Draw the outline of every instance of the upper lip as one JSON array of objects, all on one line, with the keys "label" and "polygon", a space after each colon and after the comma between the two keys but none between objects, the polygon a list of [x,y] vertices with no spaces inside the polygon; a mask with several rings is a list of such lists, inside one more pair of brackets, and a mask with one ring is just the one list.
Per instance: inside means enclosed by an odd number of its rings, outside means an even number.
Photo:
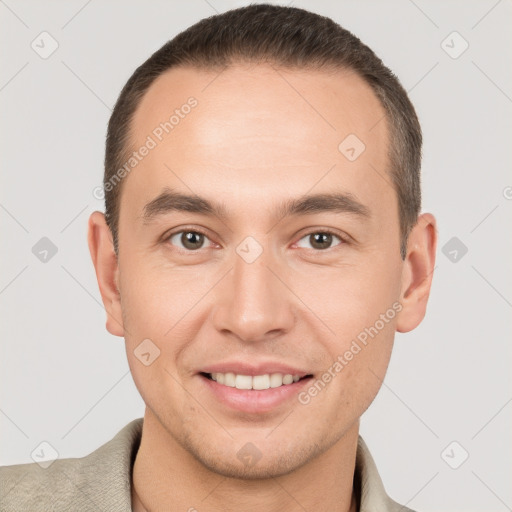
[{"label": "upper lip", "polygon": [[251,363],[240,361],[230,361],[228,362],[216,363],[202,367],[199,371],[199,373],[232,373],[239,375],[244,375],[253,376],[276,373],[297,375],[301,378],[311,373],[301,368],[295,367],[278,362],[269,362]]}]

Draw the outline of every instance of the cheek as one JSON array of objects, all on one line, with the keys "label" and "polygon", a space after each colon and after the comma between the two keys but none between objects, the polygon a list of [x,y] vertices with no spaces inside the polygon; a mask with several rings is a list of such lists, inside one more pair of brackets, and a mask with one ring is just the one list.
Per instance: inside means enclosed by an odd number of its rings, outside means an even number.
[{"label": "cheek", "polygon": [[[208,280],[185,268],[179,270],[154,266],[143,261],[136,261],[134,257],[131,262],[123,262],[120,278],[121,298],[127,355],[135,383],[144,398],[144,388],[155,395],[152,390],[160,389],[163,394],[162,382],[168,382],[171,388],[175,382],[172,377],[181,380],[187,376],[180,374],[183,355],[196,337],[197,329],[201,327],[203,318],[199,304],[202,298],[212,286]],[[143,363],[154,360],[147,366]]]},{"label": "cheek", "polygon": [[391,308],[386,318],[386,329],[391,323],[394,327],[396,311],[392,309],[399,297],[400,289],[400,267],[389,264],[384,257],[380,256],[346,266],[313,270],[306,276],[297,274],[294,279],[294,292],[316,315],[318,325],[323,324],[322,331],[326,333],[326,340],[332,339],[335,347],[339,344],[341,348],[366,328],[370,328]]},{"label": "cheek", "polygon": [[[325,372],[319,377],[329,381],[324,388],[330,388],[328,394],[333,400],[333,410],[337,410],[334,406],[338,402],[349,407],[366,409],[380,388],[392,351],[397,315],[401,307],[397,300],[399,296],[399,267],[391,267],[377,264],[375,260],[372,265],[336,269],[336,271],[316,276],[315,287],[308,286],[305,282],[300,292],[306,304],[311,305],[321,322],[315,321],[325,334],[320,339],[327,356],[325,360]],[[323,384],[318,384],[317,388],[323,388]]]},{"label": "cheek", "polygon": [[176,269],[141,261],[133,261],[123,267],[121,275],[122,307],[128,330],[147,337],[153,336],[160,339],[168,336],[173,329],[201,298],[208,289],[208,284],[206,279],[188,268]]},{"label": "cheek", "polygon": [[324,347],[330,356],[327,365],[299,398],[300,404],[306,404],[308,410],[314,417],[323,416],[334,430],[346,424],[348,418],[357,419],[365,412],[379,391],[388,366],[393,346],[394,332],[394,309],[387,319],[388,323],[380,318],[365,327],[361,327],[362,323],[346,316],[344,327],[339,323],[339,334],[331,339]]}]

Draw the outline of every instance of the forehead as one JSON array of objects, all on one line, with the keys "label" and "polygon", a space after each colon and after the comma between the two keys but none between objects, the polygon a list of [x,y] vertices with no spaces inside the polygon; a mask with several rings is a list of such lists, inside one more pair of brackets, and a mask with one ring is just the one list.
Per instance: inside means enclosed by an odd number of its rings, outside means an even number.
[{"label": "forehead", "polygon": [[150,87],[140,102],[132,122],[132,148],[137,151],[151,139],[152,148],[129,175],[125,187],[130,201],[136,201],[141,206],[167,186],[233,203],[238,199],[241,207],[249,197],[268,202],[277,197],[300,195],[315,187],[320,193],[337,184],[349,192],[378,197],[386,180],[382,178],[388,165],[387,155],[388,137],[384,109],[368,84],[351,70],[331,71],[284,69],[265,64],[241,64],[213,71],[206,71],[188,67],[173,68],[160,76]]},{"label": "forehead", "polygon": [[[132,127],[136,137],[150,132],[193,97],[197,99],[198,107],[193,109],[195,123],[193,139],[189,139],[189,144],[215,142],[222,138],[222,130],[210,130],[211,127],[224,128],[240,128],[245,136],[256,135],[260,138],[279,136],[294,142],[301,138],[308,141],[316,141],[322,138],[328,144],[342,139],[349,129],[363,140],[374,143],[385,130],[386,122],[378,123],[377,129],[371,130],[384,115],[382,106],[369,85],[353,71],[341,69],[332,71],[278,68],[269,64],[252,64],[246,63],[212,71],[201,70],[190,67],[180,67],[169,70],[156,79],[141,100],[134,116]],[[188,123],[181,123],[180,129],[173,130],[173,138],[179,138]],[[187,132],[185,138],[193,134]]]}]

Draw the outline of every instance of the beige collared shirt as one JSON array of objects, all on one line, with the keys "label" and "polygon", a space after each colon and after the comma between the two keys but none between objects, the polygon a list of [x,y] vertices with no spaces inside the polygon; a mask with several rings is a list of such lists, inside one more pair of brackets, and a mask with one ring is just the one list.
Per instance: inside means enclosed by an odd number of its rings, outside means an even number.
[{"label": "beige collared shirt", "polygon": [[[44,469],[37,463],[25,464],[0,467],[0,512],[68,512],[72,511],[95,512],[131,512],[131,477],[133,465],[140,442],[143,422],[143,417],[129,423],[110,440],[85,457],[77,458],[57,459]],[[413,512],[409,508],[399,505],[387,495],[371,455],[363,439],[359,436],[356,460],[355,479],[355,487],[360,505],[359,512]]]}]

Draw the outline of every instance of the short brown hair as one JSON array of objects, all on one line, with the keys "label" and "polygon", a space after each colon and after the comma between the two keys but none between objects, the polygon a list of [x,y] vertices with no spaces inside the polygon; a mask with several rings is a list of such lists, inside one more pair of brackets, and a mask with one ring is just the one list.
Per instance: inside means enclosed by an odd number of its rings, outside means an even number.
[{"label": "short brown hair", "polygon": [[106,187],[127,160],[131,147],[131,123],[140,100],[157,77],[171,68],[179,66],[192,66],[198,69],[211,70],[222,68],[240,62],[271,63],[284,68],[335,69],[347,69],[353,71],[369,84],[385,109],[390,143],[388,151],[389,175],[396,191],[398,200],[401,238],[400,255],[405,258],[408,234],[416,223],[421,205],[420,175],[422,136],[420,125],[414,108],[398,79],[366,45],[358,38],[329,18],[299,8],[262,4],[253,4],[201,20],[170,40],[135,70],[121,91],[108,124],[106,146],[104,179],[106,220],[112,233],[116,255],[118,251],[118,226],[121,185]]}]

